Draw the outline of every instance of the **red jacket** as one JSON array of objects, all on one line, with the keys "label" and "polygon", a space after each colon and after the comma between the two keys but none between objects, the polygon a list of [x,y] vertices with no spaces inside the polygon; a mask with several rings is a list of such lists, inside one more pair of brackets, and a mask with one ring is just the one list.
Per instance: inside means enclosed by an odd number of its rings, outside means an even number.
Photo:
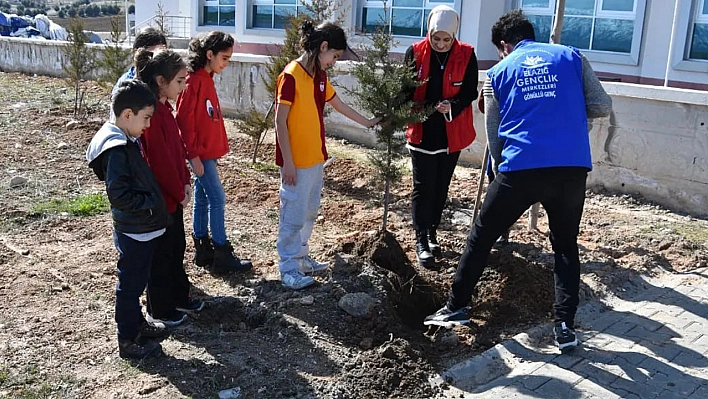
[{"label": "red jacket", "polygon": [[222,113],[212,75],[202,68],[194,73],[188,73],[186,80],[187,87],[180,95],[177,101],[177,111],[176,118],[187,152],[188,159],[198,157],[203,160],[216,159],[221,157],[230,152]]},{"label": "red jacket", "polygon": [[[467,67],[474,50],[471,45],[454,40],[448,62],[446,66],[442,93],[443,98],[454,98],[459,92],[461,87],[454,83],[463,81]],[[474,141],[476,134],[473,123],[472,106],[466,108],[450,122],[445,124],[448,143],[448,152],[455,152],[460,151],[468,146]],[[418,73],[417,80],[426,81],[429,75],[431,47],[427,38],[413,44],[413,49]],[[408,126],[406,133],[409,142],[413,144],[420,144],[423,136],[423,123],[415,123]],[[417,103],[424,103],[427,83],[416,88],[413,99]]]},{"label": "red jacket", "polygon": [[143,150],[143,154],[149,165],[159,186],[169,212],[174,213],[178,208],[179,203],[185,199],[185,185],[190,185],[190,174],[186,164],[186,154],[184,144],[180,135],[178,126],[172,114],[173,109],[169,103],[163,103],[158,101],[155,111],[152,117],[150,126],[143,134],[140,139]]}]

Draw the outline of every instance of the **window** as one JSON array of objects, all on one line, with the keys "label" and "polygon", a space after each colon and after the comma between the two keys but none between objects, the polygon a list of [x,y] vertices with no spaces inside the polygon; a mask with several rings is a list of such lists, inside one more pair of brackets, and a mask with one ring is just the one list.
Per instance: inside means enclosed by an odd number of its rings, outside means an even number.
[{"label": "window", "polygon": [[690,33],[689,34],[689,41],[687,58],[693,60],[708,60],[708,0],[698,0],[696,6],[695,19]]},{"label": "window", "polygon": [[[378,26],[385,24],[392,34],[398,36],[421,37],[425,36],[427,31],[427,20],[430,10],[438,5],[445,4],[455,8],[455,0],[389,0],[385,2],[381,0],[364,0],[363,10],[362,8],[360,26],[364,32],[372,32]],[[388,9],[388,17],[387,19],[384,10],[384,4]]]},{"label": "window", "polygon": [[[566,0],[565,13],[561,38],[563,44],[575,46],[580,49],[617,54],[631,55],[637,60],[640,43],[645,0]],[[520,0],[520,6],[534,26],[538,42],[549,42],[555,11],[555,0]]]},{"label": "window", "polygon": [[235,26],[235,4],[236,0],[203,0],[202,25],[204,26]]},{"label": "window", "polygon": [[253,28],[284,29],[287,25],[290,17],[299,15],[307,11],[303,4],[303,0],[253,0],[251,4],[250,27]]}]

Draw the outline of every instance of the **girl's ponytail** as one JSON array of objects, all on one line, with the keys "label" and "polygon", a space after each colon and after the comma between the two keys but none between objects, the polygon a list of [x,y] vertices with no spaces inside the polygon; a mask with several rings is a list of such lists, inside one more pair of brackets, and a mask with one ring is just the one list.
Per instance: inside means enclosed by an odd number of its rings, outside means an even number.
[{"label": "girl's ponytail", "polygon": [[300,25],[300,45],[302,50],[307,56],[308,63],[307,68],[317,73],[321,68],[319,61],[319,56],[321,44],[326,41],[328,49],[339,50],[345,50],[348,48],[345,31],[335,23],[327,22],[315,27],[312,21],[307,19]]},{"label": "girl's ponytail", "polygon": [[193,73],[204,67],[208,63],[207,52],[210,51],[215,55],[234,46],[235,42],[234,38],[229,34],[219,31],[212,31],[206,35],[192,39],[189,44],[189,49],[188,70]]},{"label": "girl's ponytail", "polygon": [[167,83],[171,82],[175,77],[186,65],[184,61],[179,54],[171,50],[159,50],[154,53],[144,49],[137,51],[134,58],[136,73],[136,77],[147,84],[157,99],[161,98],[160,89],[157,79],[158,76],[162,76]]}]

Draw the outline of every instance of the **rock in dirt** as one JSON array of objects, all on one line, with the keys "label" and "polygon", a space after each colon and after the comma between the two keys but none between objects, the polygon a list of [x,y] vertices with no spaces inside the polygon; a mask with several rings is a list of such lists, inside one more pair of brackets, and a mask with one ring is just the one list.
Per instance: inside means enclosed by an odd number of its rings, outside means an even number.
[{"label": "rock in dirt", "polygon": [[219,392],[219,398],[222,399],[233,399],[240,398],[241,396],[241,388],[239,387],[223,390]]},{"label": "rock in dirt", "polygon": [[66,124],[66,128],[69,129],[71,129],[79,125],[80,123],[79,121],[75,120],[71,120]]},{"label": "rock in dirt", "polygon": [[24,177],[20,176],[16,176],[11,179],[9,186],[11,188],[17,188],[23,186],[28,183],[28,179]]},{"label": "rock in dirt", "polygon": [[369,295],[365,293],[359,293],[352,293],[346,294],[339,300],[338,305],[339,307],[350,315],[356,317],[366,317],[371,314],[372,310],[377,301]]},{"label": "rock in dirt", "polygon": [[450,332],[447,332],[441,337],[440,342],[443,347],[450,348],[457,346],[459,339],[458,335],[453,331],[448,331]]},{"label": "rock in dirt", "polygon": [[662,251],[666,250],[672,246],[673,245],[673,241],[669,240],[663,240],[665,241],[661,241],[658,247],[659,250]]},{"label": "rock in dirt", "polygon": [[368,350],[372,348],[373,346],[373,339],[369,337],[368,338],[364,338],[359,344],[360,348],[364,350]]}]

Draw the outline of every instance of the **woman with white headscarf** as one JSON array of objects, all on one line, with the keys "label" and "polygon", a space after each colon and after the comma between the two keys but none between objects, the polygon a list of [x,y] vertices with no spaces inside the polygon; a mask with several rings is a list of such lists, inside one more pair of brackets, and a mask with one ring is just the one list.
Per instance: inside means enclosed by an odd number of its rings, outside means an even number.
[{"label": "woman with white headscarf", "polygon": [[418,263],[425,267],[435,266],[435,258],[443,255],[437,239],[437,231],[447,197],[450,182],[461,151],[470,145],[475,137],[471,104],[478,96],[478,66],[473,47],[456,39],[459,23],[459,16],[455,10],[447,6],[441,5],[432,9],[428,18],[428,30],[426,38],[408,48],[404,59],[415,69],[418,81],[425,82],[411,93],[415,102],[436,108],[434,113],[424,122],[409,125],[406,134],[413,167],[412,219],[416,235],[416,252]]}]

